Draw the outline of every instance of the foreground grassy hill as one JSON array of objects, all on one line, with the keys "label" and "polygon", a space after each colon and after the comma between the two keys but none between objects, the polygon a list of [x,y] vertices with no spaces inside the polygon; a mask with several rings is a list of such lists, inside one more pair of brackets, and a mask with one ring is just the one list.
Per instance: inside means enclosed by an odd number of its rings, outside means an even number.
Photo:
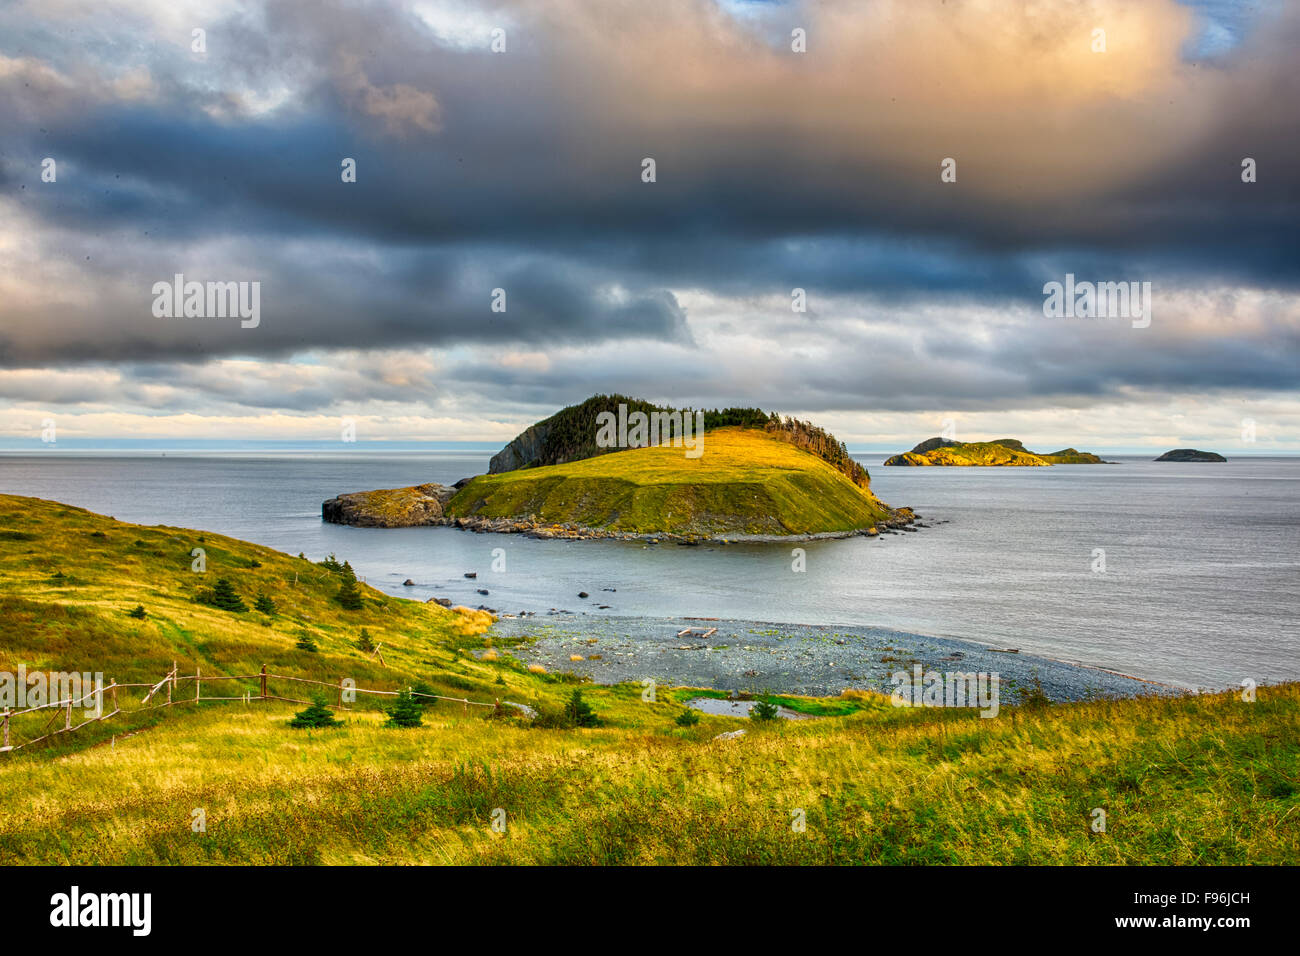
[{"label": "foreground grassy hill", "polygon": [[[31,671],[100,671],[119,682],[156,681],[179,659],[182,673],[248,674],[265,664],[280,674],[334,680],[345,675],[386,688],[417,678],[435,682],[448,676],[449,644],[484,633],[493,619],[488,613],[394,599],[360,583],[361,608],[349,611],[338,602],[342,575],[320,564],[235,539],[188,529],[127,524],[79,508],[35,498],[0,495],[0,671],[14,671],[21,662]],[[194,600],[220,578],[226,578],[250,610],[236,614]],[[363,627],[382,651],[386,667],[356,648]],[[252,609],[259,594],[273,601],[277,612],[268,615]],[[206,572],[192,571],[195,548],[205,551]],[[296,646],[306,638],[319,648],[314,654]],[[128,616],[138,604],[145,610],[143,620]]]},{"label": "foreground grassy hill", "polygon": [[[995,720],[964,710],[894,708],[877,695],[852,691],[833,701],[781,701],[829,718],[771,725],[706,715],[692,728],[675,724],[692,690],[663,688],[647,703],[640,684],[582,688],[603,726],[566,727],[559,709],[577,678],[528,671],[492,636],[486,616],[391,598],[361,585],[362,608],[350,611],[339,604],[340,574],[322,565],[207,532],[127,524],[54,502],[0,495],[0,669],[100,670],[120,680],[153,681],[177,659],[182,673],[250,673],[266,662],[276,672],[392,689],[421,679],[448,696],[532,702],[539,720],[439,702],[414,729],[386,728],[376,706],[362,697],[337,730],[299,731],[287,727],[295,704],[212,702],[130,713],[0,758],[0,864],[280,863],[996,863],[1271,864],[1300,862],[1300,684],[1261,688],[1254,704],[1228,694],[1057,705],[1006,701]],[[190,599],[218,573],[244,595],[273,595],[277,614],[225,612]],[[362,625],[383,645],[388,667],[369,660],[352,643]],[[189,571],[193,546],[207,548],[208,573]],[[1093,832],[1094,807],[1106,810],[1107,832]],[[316,654],[295,647],[303,632],[320,643]],[[204,810],[206,830],[192,831],[194,809]],[[505,833],[491,828],[497,810],[505,810]],[[713,739],[738,727],[748,732],[736,740]],[[791,829],[797,810],[807,819],[803,833]],[[127,615],[139,603],[145,620]]]},{"label": "foreground grassy hill", "polygon": [[534,518],[545,524],[570,524],[627,533],[668,533],[716,536],[746,534],[782,535],[848,531],[870,527],[891,517],[891,511],[868,491],[825,461],[762,429],[730,427],[707,432],[700,458],[687,458],[681,447],[660,446],[630,449],[562,465],[539,467],[474,478],[454,495],[444,509],[451,518]]},{"label": "foreground grassy hill", "polygon": [[1000,439],[995,441],[962,443],[938,438],[932,438],[920,443],[909,452],[890,457],[883,464],[891,466],[946,466],[1041,467],[1059,464],[1104,464],[1099,456],[1069,448],[1049,453],[1035,453],[1025,448],[1021,441],[1014,439]]}]

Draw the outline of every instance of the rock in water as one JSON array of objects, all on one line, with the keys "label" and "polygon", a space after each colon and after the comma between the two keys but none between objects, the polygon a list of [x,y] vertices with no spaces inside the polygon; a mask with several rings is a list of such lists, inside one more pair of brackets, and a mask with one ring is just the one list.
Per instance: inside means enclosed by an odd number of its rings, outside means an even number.
[{"label": "rock in water", "polygon": [[455,489],[436,483],[429,483],[413,487],[343,494],[322,503],[322,519],[330,523],[364,527],[406,527],[445,524],[444,507],[455,493]]}]

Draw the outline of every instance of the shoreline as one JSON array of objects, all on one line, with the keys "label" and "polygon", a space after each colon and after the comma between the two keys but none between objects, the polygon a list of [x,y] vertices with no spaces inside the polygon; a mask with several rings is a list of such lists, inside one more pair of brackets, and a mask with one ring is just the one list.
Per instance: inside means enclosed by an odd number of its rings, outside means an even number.
[{"label": "shoreline", "polygon": [[553,525],[517,518],[495,518],[465,517],[445,518],[441,523],[446,526],[475,533],[519,534],[541,540],[622,540],[655,543],[665,542],[691,544],[772,543],[843,539],[859,536],[870,537],[914,531],[932,526],[918,523],[919,516],[907,508],[894,509],[894,517],[871,526],[840,531],[782,534],[749,534],[737,532],[719,535],[689,532],[623,532],[568,523]]},{"label": "shoreline", "polygon": [[1186,693],[1188,689],[1136,677],[1111,670],[994,648],[973,641],[920,635],[882,627],[799,624],[690,617],[598,617],[568,612],[500,618],[491,633],[507,640],[503,647],[526,664],[539,664],[551,671],[571,671],[604,685],[651,679],[666,686],[703,687],[738,693],[772,693],[831,698],[850,688],[890,693],[892,674],[920,665],[924,671],[998,673],[1006,704],[1017,703],[1021,691],[1039,686],[1052,701],[1109,699]]},{"label": "shoreline", "polygon": [[750,534],[739,532],[721,534],[670,531],[654,532],[619,531],[570,523],[548,524],[526,517],[509,517],[493,518],[473,516],[454,517],[425,515],[416,520],[382,524],[345,514],[343,509],[335,504],[337,498],[322,503],[322,519],[324,523],[348,527],[390,528],[411,527],[446,527],[476,533],[518,534],[540,540],[623,540],[649,543],[716,544],[745,543],[776,543],[842,539],[860,536],[869,537],[915,531],[933,526],[919,522],[922,517],[906,507],[891,510],[891,517],[866,527],[835,531],[783,534]]}]

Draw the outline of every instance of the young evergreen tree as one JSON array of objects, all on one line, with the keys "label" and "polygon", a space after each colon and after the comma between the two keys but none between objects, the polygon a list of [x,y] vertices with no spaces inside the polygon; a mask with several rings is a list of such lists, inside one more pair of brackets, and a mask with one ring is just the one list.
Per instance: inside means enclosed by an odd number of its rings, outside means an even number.
[{"label": "young evergreen tree", "polygon": [[364,606],[362,597],[357,584],[357,579],[349,563],[345,561],[342,567],[342,581],[338,594],[338,602],[345,610],[360,610]]},{"label": "young evergreen tree", "polygon": [[289,723],[289,727],[300,728],[320,728],[341,726],[342,722],[337,720],[328,706],[328,701],[324,693],[316,692],[312,698],[312,704],[302,711],[297,713]]},{"label": "young evergreen tree", "polygon": [[309,634],[303,633],[295,645],[298,649],[312,653],[318,652],[318,647],[314,640]]},{"label": "young evergreen tree", "polygon": [[600,720],[592,708],[583,698],[581,690],[575,689],[565,707],[565,715],[576,727],[595,727],[600,726]]},{"label": "young evergreen tree", "polygon": [[278,612],[277,603],[264,592],[260,592],[255,601],[255,609],[260,612],[274,617]]},{"label": "young evergreen tree", "polygon": [[368,630],[363,627],[360,631],[360,635],[355,645],[358,649],[364,653],[371,654],[377,649]]},{"label": "young evergreen tree", "polygon": [[418,698],[414,697],[409,688],[400,692],[392,707],[387,710],[389,718],[385,725],[389,727],[410,728],[421,726],[423,713],[423,708]]},{"label": "young evergreen tree", "polygon": [[768,698],[764,698],[756,702],[750,713],[751,719],[767,722],[779,719],[779,712],[778,705]]},{"label": "young evergreen tree", "polygon": [[138,604],[135,608],[128,612],[128,616],[135,619],[145,619],[147,616],[146,612],[142,605]]},{"label": "young evergreen tree", "polygon": [[235,591],[232,584],[228,579],[223,577],[218,579],[214,586],[211,597],[211,604],[220,609],[237,613],[245,613],[248,609],[242,599]]},{"label": "young evergreen tree", "polygon": [[687,707],[675,718],[675,722],[678,726],[689,727],[698,724],[700,719],[698,714],[694,709]]}]

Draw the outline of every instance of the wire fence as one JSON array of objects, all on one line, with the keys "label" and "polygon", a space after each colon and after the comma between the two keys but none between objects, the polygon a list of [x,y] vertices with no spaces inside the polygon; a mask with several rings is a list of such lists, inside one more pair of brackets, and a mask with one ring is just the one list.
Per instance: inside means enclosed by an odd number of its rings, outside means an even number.
[{"label": "wire fence", "polygon": [[[341,708],[355,700],[355,694],[396,697],[403,691],[359,688],[346,677],[332,682],[268,672],[265,664],[257,674],[203,676],[197,667],[194,675],[179,675],[175,662],[172,669],[155,684],[110,682],[107,686],[99,685],[87,693],[22,709],[0,711],[0,753],[10,753],[121,715],[125,712],[119,705],[119,692],[147,687],[147,692],[137,706],[126,708],[125,713],[132,714],[189,703],[277,701],[308,705],[307,700],[271,693],[270,681],[285,681],[328,688],[335,692],[335,705]],[[241,695],[203,696],[203,686],[225,681],[257,681],[260,693],[247,690]],[[16,729],[14,719],[50,710],[50,716],[37,735],[15,743]],[[472,707],[484,707],[499,712],[502,706],[499,698],[492,703],[411,691],[415,697],[461,704],[465,714]],[[75,724],[73,710],[92,700],[94,704],[80,707],[94,714]],[[181,684],[193,681],[193,695],[179,693]],[[62,726],[57,726],[59,716],[63,717]]]}]

